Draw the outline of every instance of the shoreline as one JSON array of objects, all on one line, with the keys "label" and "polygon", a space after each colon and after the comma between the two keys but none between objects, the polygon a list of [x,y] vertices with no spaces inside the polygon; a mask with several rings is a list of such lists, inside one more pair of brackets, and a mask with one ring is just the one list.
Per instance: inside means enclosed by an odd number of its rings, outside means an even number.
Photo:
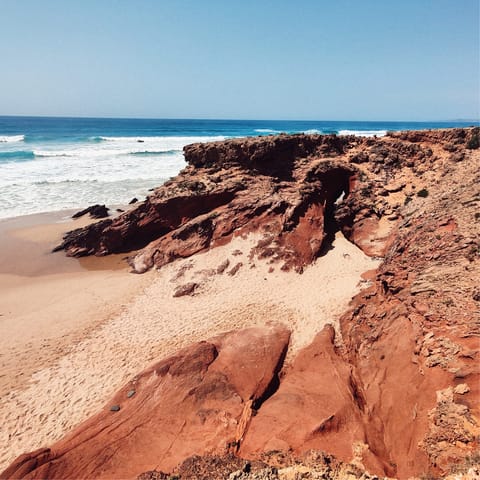
[{"label": "shoreline", "polygon": [[[368,283],[360,278],[362,273],[379,265],[339,235],[328,255],[320,258],[301,275],[293,272],[282,272],[278,266],[248,259],[248,253],[258,240],[253,234],[246,237],[236,237],[228,244],[176,261],[160,270],[139,275],[129,274],[123,255],[79,259],[67,258],[63,252],[49,253],[66,230],[88,223],[88,219],[58,222],[60,211],[0,221],[0,244],[6,253],[0,265],[0,338],[1,364],[0,391],[0,444],[5,446],[0,453],[0,470],[20,454],[52,443],[100,408],[123,383],[153,362],[193,342],[207,339],[226,331],[257,325],[283,323],[293,330],[291,355],[307,345],[326,323],[333,323],[346,308],[352,296]],[[195,281],[200,286],[193,296],[173,298],[176,287]],[[231,267],[219,275],[215,269],[228,259]],[[241,264],[236,273],[230,273],[236,264]]]},{"label": "shoreline", "polygon": [[[475,127],[479,121],[381,121],[245,120],[241,121],[223,120],[219,126],[217,120],[175,120],[173,125],[166,119],[132,119],[126,120],[108,119],[109,126],[102,125],[105,119],[95,119],[94,126],[80,117],[65,123],[59,116],[46,119],[29,117],[32,121],[30,126],[17,123],[18,117],[3,117],[11,125],[0,137],[0,185],[1,189],[0,217],[11,218],[12,211],[16,211],[15,216],[36,212],[38,208],[50,210],[76,208],[81,205],[87,206],[96,203],[118,204],[127,202],[134,197],[143,198],[149,195],[151,190],[179,174],[187,166],[182,150],[186,145],[199,142],[210,142],[231,139],[277,136],[281,134],[352,135],[372,137],[387,135],[391,132],[419,131]],[[47,133],[48,141],[37,129]],[[99,163],[94,159],[103,158]],[[144,122],[151,125],[147,129]]]},{"label": "shoreline", "polygon": [[[125,255],[77,259],[68,257],[62,252],[52,253],[52,249],[61,239],[62,234],[67,230],[84,226],[92,222],[89,217],[73,220],[65,215],[71,211],[60,211],[16,217],[0,220],[0,243],[3,253],[0,259],[0,344],[2,373],[0,377],[0,396],[10,389],[22,388],[26,374],[43,365],[42,361],[58,357],[84,330],[93,328],[107,318],[117,309],[114,305],[124,296],[128,298],[130,290],[142,282],[134,276],[125,276],[129,268],[123,259]],[[25,371],[13,376],[13,370],[16,363],[21,363]],[[36,367],[27,359],[35,351]],[[46,346],[52,346],[53,352],[41,354]],[[74,328],[69,322],[74,316],[76,324]],[[124,277],[129,279],[125,284]]]},{"label": "shoreline", "polygon": [[[77,259],[67,257],[62,253],[51,253],[52,248],[58,243],[64,231],[91,223],[89,218],[64,221],[66,212],[52,212],[44,214],[16,217],[0,222],[0,243],[3,253],[0,259],[0,344],[2,373],[0,377],[0,395],[4,395],[7,390],[23,388],[26,377],[49,362],[61,356],[71,343],[83,335],[83,331],[93,328],[110,316],[123,296],[128,298],[130,289],[141,283],[137,278],[124,276],[128,269],[122,257]],[[18,364],[22,365],[22,372],[15,373]],[[75,327],[70,321],[75,317]]]}]

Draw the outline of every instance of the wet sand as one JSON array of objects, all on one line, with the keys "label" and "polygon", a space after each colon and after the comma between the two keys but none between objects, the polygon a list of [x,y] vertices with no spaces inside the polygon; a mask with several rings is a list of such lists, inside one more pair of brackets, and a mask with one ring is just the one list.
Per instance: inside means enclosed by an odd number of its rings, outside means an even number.
[{"label": "wet sand", "polygon": [[[160,270],[141,275],[130,274],[122,256],[78,260],[65,257],[63,253],[50,254],[51,250],[59,242],[64,231],[84,224],[87,220],[64,221],[65,212],[0,221],[0,324],[0,471],[19,454],[50,444],[101,407],[121,385],[152,362],[194,341],[205,339],[227,330],[281,322],[288,325],[293,331],[290,356],[311,341],[316,333],[328,322],[336,325],[339,315],[347,308],[349,300],[366,283],[361,278],[362,273],[379,265],[338,234],[331,250],[301,274],[281,271],[278,265],[249,258],[249,253],[260,237],[251,234],[248,238],[235,237],[231,243],[168,265]],[[190,282],[199,284],[194,296],[173,297],[176,288]],[[227,259],[230,265],[220,274],[217,270]]]},{"label": "wet sand", "polygon": [[146,280],[134,275],[127,275],[128,267],[120,256],[104,258],[72,259],[61,253],[51,254],[52,248],[60,242],[63,231],[82,226],[92,221],[86,218],[75,221],[65,221],[66,212],[28,216],[0,221],[0,247],[2,252],[0,263],[0,396],[10,390],[22,388],[32,373],[59,356],[78,338],[113,314],[123,302],[130,300],[134,292]]}]

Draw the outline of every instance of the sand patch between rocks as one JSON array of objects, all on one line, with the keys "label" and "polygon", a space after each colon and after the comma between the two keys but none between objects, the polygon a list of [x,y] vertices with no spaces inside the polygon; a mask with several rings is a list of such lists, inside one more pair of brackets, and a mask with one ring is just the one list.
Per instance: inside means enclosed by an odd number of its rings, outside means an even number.
[{"label": "sand patch between rocks", "polygon": [[[100,408],[123,383],[145,368],[153,361],[165,356],[192,342],[208,338],[225,331],[257,325],[283,323],[293,331],[288,359],[301,348],[308,345],[318,331],[328,322],[336,325],[339,315],[344,312],[350,299],[362,286],[361,273],[376,267],[379,263],[367,257],[356,247],[338,234],[330,251],[305,270],[303,274],[280,271],[279,265],[270,265],[266,261],[248,260],[249,252],[259,239],[253,234],[246,238],[236,237],[228,244],[163,267],[160,271],[148,274],[150,284],[108,320],[98,325],[75,343],[61,357],[32,375],[26,388],[9,392],[0,399],[0,470],[20,454],[52,443]],[[193,296],[173,297],[175,290],[186,283],[197,283]],[[229,265],[220,274],[216,271],[228,259]]]}]

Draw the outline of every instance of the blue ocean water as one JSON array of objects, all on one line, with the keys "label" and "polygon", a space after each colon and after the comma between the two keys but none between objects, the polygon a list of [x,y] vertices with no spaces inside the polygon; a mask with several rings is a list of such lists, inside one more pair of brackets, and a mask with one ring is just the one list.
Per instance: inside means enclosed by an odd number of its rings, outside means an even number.
[{"label": "blue ocean water", "polygon": [[469,126],[473,122],[380,122],[334,121],[222,120],[52,118],[45,117],[0,117],[0,219],[27,214],[83,207],[95,203],[114,205],[126,204],[132,197],[140,198],[147,195],[149,189],[157,186],[178,173],[185,165],[182,152],[184,146],[192,142],[221,140],[229,138],[299,132],[371,135],[384,135],[388,130],[425,129]]}]

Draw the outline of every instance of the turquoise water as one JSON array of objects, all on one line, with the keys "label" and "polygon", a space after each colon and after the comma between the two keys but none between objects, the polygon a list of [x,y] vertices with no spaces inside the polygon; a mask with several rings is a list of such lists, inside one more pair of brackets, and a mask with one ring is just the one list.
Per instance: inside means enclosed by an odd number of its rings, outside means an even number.
[{"label": "turquoise water", "polygon": [[26,117],[0,117],[0,218],[40,212],[83,207],[94,203],[125,204],[134,196],[138,198],[147,195],[149,190],[177,174],[185,165],[181,149],[192,142],[222,140],[227,138],[301,132],[371,135],[383,135],[389,130],[424,129],[468,126],[473,122],[384,122],[236,120],[111,119]]}]

